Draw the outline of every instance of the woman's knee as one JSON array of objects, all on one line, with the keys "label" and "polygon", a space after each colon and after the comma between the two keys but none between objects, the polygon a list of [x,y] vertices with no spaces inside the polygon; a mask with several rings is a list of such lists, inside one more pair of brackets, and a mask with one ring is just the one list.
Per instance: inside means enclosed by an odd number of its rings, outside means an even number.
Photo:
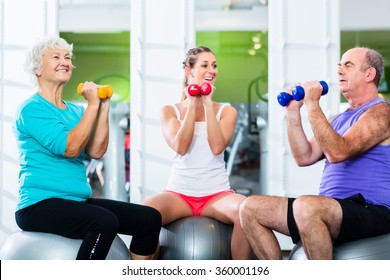
[{"label": "woman's knee", "polygon": [[146,206],[144,206],[143,215],[144,221],[145,219],[146,228],[150,231],[155,232],[159,232],[161,228],[162,221],[162,217],[160,212],[156,209],[152,207]]},{"label": "woman's knee", "polygon": [[119,230],[119,222],[117,218],[114,214],[110,212],[106,212],[106,213],[100,215],[93,220],[92,219],[90,229],[94,231],[102,232],[106,233],[110,233],[114,236]]}]

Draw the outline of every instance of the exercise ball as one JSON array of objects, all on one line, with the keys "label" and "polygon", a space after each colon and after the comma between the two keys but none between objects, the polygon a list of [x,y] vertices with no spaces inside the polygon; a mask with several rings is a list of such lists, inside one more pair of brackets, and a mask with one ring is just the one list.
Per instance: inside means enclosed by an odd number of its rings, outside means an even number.
[{"label": "exercise ball", "polygon": [[[390,233],[383,235],[362,239],[355,241],[341,244],[333,246],[333,260],[352,260],[356,259],[361,260],[390,260]],[[299,241],[293,248],[289,256],[289,260],[307,260],[301,241]]]},{"label": "exercise ball", "polygon": [[[72,239],[57,235],[48,233],[24,231],[17,231],[9,236],[5,241],[0,249],[0,259],[3,260],[75,260],[82,241],[81,239]],[[120,237],[116,236],[112,244],[109,252],[106,258],[108,260],[125,260],[130,259],[129,250],[126,245]]]},{"label": "exercise ball", "polygon": [[160,241],[160,252],[159,259],[166,260],[227,260],[231,259],[231,253],[230,246],[233,226],[225,224],[214,219],[205,217],[188,217],[186,218],[180,219],[165,226],[161,229],[159,241]]}]

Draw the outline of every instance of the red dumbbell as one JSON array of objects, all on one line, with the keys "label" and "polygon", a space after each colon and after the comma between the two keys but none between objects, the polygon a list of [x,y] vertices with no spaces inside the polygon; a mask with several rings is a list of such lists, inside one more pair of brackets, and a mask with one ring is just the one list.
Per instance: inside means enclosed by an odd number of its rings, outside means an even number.
[{"label": "red dumbbell", "polygon": [[188,93],[192,96],[196,96],[200,94],[200,93],[203,95],[208,95],[212,91],[212,87],[211,84],[205,82],[200,86],[196,84],[193,84],[189,85],[188,89]]},{"label": "red dumbbell", "polygon": [[189,84],[188,91],[189,95],[193,96],[197,96],[200,92],[200,88],[199,85],[195,84],[191,84],[190,86]]},{"label": "red dumbbell", "polygon": [[203,95],[207,95],[211,93],[212,89],[212,88],[211,84],[210,84],[206,82],[204,83],[200,86],[200,90],[202,94]]}]

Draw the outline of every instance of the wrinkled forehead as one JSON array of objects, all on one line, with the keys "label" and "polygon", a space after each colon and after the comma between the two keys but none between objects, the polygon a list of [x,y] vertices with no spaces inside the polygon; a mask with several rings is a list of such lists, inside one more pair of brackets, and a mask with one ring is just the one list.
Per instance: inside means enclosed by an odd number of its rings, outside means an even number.
[{"label": "wrinkled forehead", "polygon": [[343,63],[350,61],[356,63],[354,64],[362,63],[364,62],[366,53],[366,50],[361,48],[355,48],[345,52],[342,57],[340,62]]},{"label": "wrinkled forehead", "polygon": [[65,55],[70,55],[70,52],[68,50],[58,47],[53,47],[55,48],[50,47],[45,50],[44,55],[52,55],[56,54],[61,55],[67,56]]}]

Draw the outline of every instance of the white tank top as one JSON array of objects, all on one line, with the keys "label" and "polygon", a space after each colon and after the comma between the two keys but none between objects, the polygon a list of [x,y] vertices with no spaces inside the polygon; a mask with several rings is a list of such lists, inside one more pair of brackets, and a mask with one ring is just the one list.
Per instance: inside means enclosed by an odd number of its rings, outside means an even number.
[{"label": "white tank top", "polygon": [[[183,156],[176,154],[174,156],[171,172],[166,189],[172,191],[180,193],[189,196],[199,197],[213,194],[219,192],[229,190],[230,186],[228,176],[226,170],[226,165],[224,159],[224,153],[214,155],[211,150],[207,140],[206,122],[196,122],[194,132],[193,139],[190,147],[188,153]],[[216,116],[218,122],[225,104],[220,106]],[[172,105],[176,112],[178,120],[182,123],[180,116],[180,113],[176,105]]]}]

